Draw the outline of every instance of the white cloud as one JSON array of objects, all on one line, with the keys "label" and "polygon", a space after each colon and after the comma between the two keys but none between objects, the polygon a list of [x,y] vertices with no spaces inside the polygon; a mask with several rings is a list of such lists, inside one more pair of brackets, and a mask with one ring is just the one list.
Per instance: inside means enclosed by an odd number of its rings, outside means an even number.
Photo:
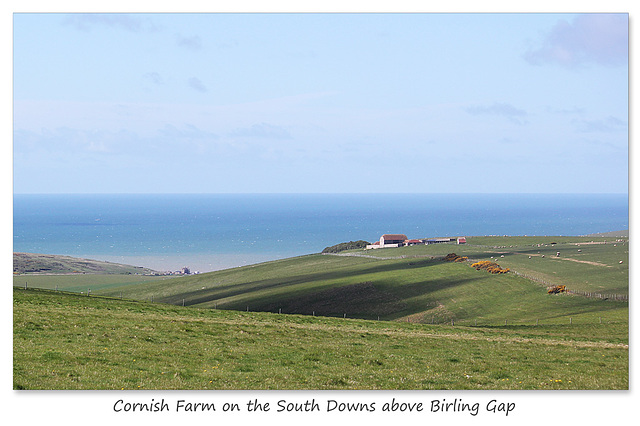
[{"label": "white cloud", "polygon": [[161,76],[158,72],[148,72],[143,75],[143,79],[152,83],[156,85],[161,85],[163,84],[163,80]]},{"label": "white cloud", "polygon": [[86,130],[64,127],[50,129],[42,129],[38,131],[33,131],[18,129],[14,132],[14,150],[22,155],[43,154],[58,158],[66,156],[70,158],[79,158],[84,156],[105,155],[115,155],[135,151],[137,137],[134,133],[126,131]]},{"label": "white cloud", "polygon": [[188,85],[193,89],[199,92],[204,93],[208,91],[208,90],[204,83],[199,79],[195,77],[192,77],[188,79]]},{"label": "white cloud", "polygon": [[231,132],[230,136],[234,137],[257,138],[282,139],[292,139],[291,134],[285,129],[281,127],[272,125],[265,123],[261,123],[259,124],[255,124],[250,127],[237,129]]},{"label": "white cloud", "polygon": [[176,42],[178,46],[193,50],[198,50],[202,49],[202,42],[200,37],[196,36],[186,37],[178,34],[176,37]]},{"label": "white cloud", "polygon": [[137,15],[129,14],[111,14],[91,13],[89,14],[71,14],[67,16],[63,22],[63,25],[67,25],[81,31],[88,32],[98,27],[106,27],[120,29],[135,33],[143,31],[155,31],[157,28],[148,20]]},{"label": "white cloud", "polygon": [[493,115],[505,117],[510,121],[517,124],[524,124],[524,120],[527,116],[527,111],[517,108],[512,105],[505,103],[494,103],[493,105],[487,106],[473,106],[465,108],[466,112],[473,115]]},{"label": "white cloud", "polygon": [[604,119],[590,120],[574,120],[573,122],[577,127],[579,131],[589,133],[596,132],[609,133],[628,130],[628,123],[613,116],[609,116]]},{"label": "white cloud", "polygon": [[218,135],[212,132],[202,130],[195,126],[190,124],[186,124],[179,128],[169,124],[167,124],[163,128],[158,130],[158,133],[164,138],[171,140],[198,141],[213,141],[219,139]]},{"label": "white cloud", "polygon": [[16,154],[24,157],[45,155],[54,158],[69,158],[73,159],[92,158],[98,161],[107,161],[111,158],[155,158],[160,163],[176,157],[188,157],[195,153],[205,154],[215,151],[218,147],[218,137],[215,133],[203,130],[189,124],[184,124],[179,127],[167,124],[149,135],[144,135],[128,130],[87,130],[64,127],[34,131],[18,129],[14,132],[14,149]]},{"label": "white cloud", "polygon": [[564,20],[559,21],[543,39],[540,46],[525,53],[525,58],[530,64],[539,65],[547,63],[554,63],[569,67],[573,67],[588,63],[594,63],[602,65],[626,65],[628,61],[628,14],[584,14],[577,16],[571,23]]}]

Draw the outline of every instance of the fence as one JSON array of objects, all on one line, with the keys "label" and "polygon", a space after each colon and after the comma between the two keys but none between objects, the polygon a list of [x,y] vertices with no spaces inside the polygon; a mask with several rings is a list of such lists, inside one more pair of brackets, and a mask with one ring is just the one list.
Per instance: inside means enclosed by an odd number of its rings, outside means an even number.
[{"label": "fence", "polygon": [[443,256],[423,255],[411,255],[389,256],[382,256],[370,255],[358,253],[321,253],[324,255],[332,256],[351,257],[355,257],[368,258],[380,260],[387,260],[410,259],[437,259]]},{"label": "fence", "polygon": [[[590,298],[599,298],[604,300],[608,300],[621,301],[628,302],[628,295],[618,294],[605,294],[593,292],[589,292],[574,290],[567,289],[566,292],[568,293]],[[514,275],[520,276],[529,280],[543,285],[546,287],[552,287],[557,285],[557,283],[552,283],[545,280],[539,277],[521,273],[516,271],[511,271]]]},{"label": "fence", "polygon": [[[379,316],[366,315],[364,316],[355,314],[330,312],[323,313],[318,311],[306,312],[283,312],[282,308],[278,308],[277,314],[308,315],[315,317],[335,318],[376,321],[388,321],[398,323],[433,325],[444,325],[470,327],[495,327],[544,326],[572,325],[591,324],[597,323],[602,324],[612,324],[620,321],[603,320],[602,317],[580,318],[576,320],[571,317],[559,319],[550,318],[531,320],[520,320],[506,319],[502,320],[497,318],[489,319],[456,319],[449,316],[427,315],[412,316],[401,318],[386,318]],[[130,302],[147,303],[154,303],[154,298],[151,296],[144,299],[126,299]],[[95,298],[104,299],[123,299],[121,292],[119,296],[104,296],[96,295]],[[30,288],[41,291],[59,292],[58,288],[54,289]],[[26,282],[24,286],[14,286],[15,289],[29,289]],[[184,298],[177,305],[190,306]],[[277,313],[271,310],[265,311],[259,309],[254,312]],[[79,293],[91,297],[91,289],[86,292]],[[599,297],[606,298],[607,295],[595,294],[591,297]],[[438,306],[440,302],[428,302],[428,305]],[[252,312],[250,306],[246,306],[246,312]],[[79,294],[75,292],[60,291],[64,293]],[[609,295],[626,298],[626,295]],[[244,311],[239,309],[229,309],[237,311]],[[218,309],[216,302],[214,309]]]},{"label": "fence", "polygon": [[[620,294],[605,294],[593,292],[589,292],[567,289],[567,293],[590,298],[598,298],[604,300],[610,300],[628,302],[628,295]],[[324,253],[327,255],[372,258],[380,260],[408,259],[413,258],[427,258],[434,259],[438,258],[437,256],[425,255],[419,255],[409,256],[405,255],[389,257],[376,256],[357,253]],[[557,283],[553,283],[539,277],[510,270],[511,273],[547,287],[552,287],[557,285]],[[467,263],[475,263],[477,260],[468,259]]]},{"label": "fence", "polygon": [[605,294],[579,291],[575,290],[567,290],[568,293],[593,298],[599,298],[604,300],[608,300],[621,301],[628,302],[628,295],[614,294]]}]

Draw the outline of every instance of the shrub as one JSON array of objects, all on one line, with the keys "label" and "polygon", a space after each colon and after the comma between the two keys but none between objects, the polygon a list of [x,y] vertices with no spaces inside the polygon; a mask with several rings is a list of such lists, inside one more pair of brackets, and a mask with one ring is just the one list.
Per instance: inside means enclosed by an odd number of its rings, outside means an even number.
[{"label": "shrub", "polygon": [[567,291],[565,285],[555,285],[557,286],[553,286],[548,289],[548,294],[557,294],[562,293]]},{"label": "shrub", "polygon": [[508,268],[503,269],[496,263],[489,261],[480,261],[470,265],[477,270],[481,270],[483,269],[493,274],[501,274],[506,273],[511,270]]},{"label": "shrub", "polygon": [[469,259],[465,256],[459,256],[454,253],[450,253],[443,258],[444,261],[463,262]]},{"label": "shrub", "polygon": [[336,253],[347,250],[357,249],[361,249],[366,248],[366,246],[370,244],[369,242],[362,240],[356,241],[351,241],[338,244],[333,246],[327,247],[323,249],[322,253]]}]

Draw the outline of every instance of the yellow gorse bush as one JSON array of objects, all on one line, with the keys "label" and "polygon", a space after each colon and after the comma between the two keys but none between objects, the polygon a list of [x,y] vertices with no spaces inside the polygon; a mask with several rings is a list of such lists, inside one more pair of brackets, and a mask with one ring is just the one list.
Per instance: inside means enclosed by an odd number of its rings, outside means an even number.
[{"label": "yellow gorse bush", "polygon": [[444,257],[445,262],[446,261],[463,262],[469,259],[468,258],[467,256],[459,256],[454,253],[450,253]]},{"label": "yellow gorse bush", "polygon": [[489,261],[480,261],[470,265],[477,270],[483,269],[493,274],[501,274],[509,272],[511,270],[508,268],[502,269],[497,263]]},{"label": "yellow gorse bush", "polygon": [[548,289],[548,294],[556,294],[566,292],[566,286],[564,285],[555,285],[557,286],[553,286]]}]

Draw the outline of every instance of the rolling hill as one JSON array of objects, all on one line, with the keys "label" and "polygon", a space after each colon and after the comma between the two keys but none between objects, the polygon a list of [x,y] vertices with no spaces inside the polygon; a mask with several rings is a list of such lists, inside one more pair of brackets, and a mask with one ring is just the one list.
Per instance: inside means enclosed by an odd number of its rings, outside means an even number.
[{"label": "rolling hill", "polygon": [[25,253],[17,253],[13,252],[13,270],[14,274],[75,274],[81,273],[100,274],[152,274],[156,272],[151,269],[147,268],[89,259],[81,259],[69,256],[45,254]]},{"label": "rolling hill", "polygon": [[545,325],[477,327],[420,324],[204,309],[99,297],[88,297],[72,293],[16,288],[14,292],[13,389],[212,389],[477,389],[629,389],[628,325],[622,321],[607,320],[602,322]]},{"label": "rolling hill", "polygon": [[[365,251],[359,250],[343,252],[336,255],[309,255],[160,282],[151,282],[107,289],[99,293],[108,296],[123,295],[128,298],[195,307],[405,321],[420,323],[466,322],[528,322],[545,319],[563,321],[608,313],[625,317],[628,311],[626,303],[604,300],[608,294],[628,295],[628,243],[608,239],[597,241],[583,237],[478,237],[465,246],[442,244]],[[551,296],[546,293],[548,284],[563,284],[573,291],[589,291],[604,296],[600,299],[570,295]],[[495,275],[469,267],[474,260],[493,260],[513,271],[509,274]],[[452,251],[471,260],[462,263],[442,261],[443,254]]]},{"label": "rolling hill", "polygon": [[[30,279],[30,287],[14,286],[14,389],[629,389],[628,361],[629,313],[627,300],[571,294],[547,294],[547,284],[566,284],[569,289],[588,290],[598,295],[613,293],[628,295],[628,240],[602,237],[493,237],[469,237],[467,246],[444,244],[364,251],[350,250],[328,255],[314,254],[198,275],[170,278],[125,274],[18,275],[13,281]],[[470,267],[477,260],[491,260],[512,271],[497,275]],[[36,286],[52,288],[52,282],[66,283],[64,288],[78,293],[31,289]],[[469,259],[461,262],[444,261],[445,255],[454,252]],[[91,285],[91,298],[78,292]]]}]

